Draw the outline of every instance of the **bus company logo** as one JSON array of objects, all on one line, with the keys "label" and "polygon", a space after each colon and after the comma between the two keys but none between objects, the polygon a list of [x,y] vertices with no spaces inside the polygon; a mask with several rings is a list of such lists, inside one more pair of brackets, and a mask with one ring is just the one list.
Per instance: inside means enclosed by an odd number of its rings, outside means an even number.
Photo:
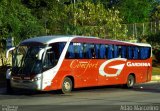
[{"label": "bus company logo", "polygon": [[[124,67],[126,63],[127,59],[121,58],[115,58],[117,59],[113,59],[105,61],[100,67],[99,69],[99,73],[101,76],[110,77],[114,77],[119,75]],[[107,73],[106,73],[105,69],[111,69],[115,70],[113,74],[113,72]],[[117,64],[118,65],[113,65],[113,64]]]},{"label": "bus company logo", "polygon": [[[101,65],[99,69],[99,73],[101,76],[110,77],[114,77],[120,75],[120,74],[123,69],[125,65],[125,63],[127,67],[150,67],[151,65],[150,63],[142,62],[144,63],[138,62],[126,62],[127,60],[128,59],[121,58],[117,58],[115,59],[111,59],[106,61]],[[108,72],[110,73],[106,73],[106,71]]]},{"label": "bus company logo", "polygon": [[133,66],[140,67],[144,67],[142,66],[147,67],[151,66],[151,64],[149,63],[137,63],[127,62],[127,66],[130,67],[135,67]]}]

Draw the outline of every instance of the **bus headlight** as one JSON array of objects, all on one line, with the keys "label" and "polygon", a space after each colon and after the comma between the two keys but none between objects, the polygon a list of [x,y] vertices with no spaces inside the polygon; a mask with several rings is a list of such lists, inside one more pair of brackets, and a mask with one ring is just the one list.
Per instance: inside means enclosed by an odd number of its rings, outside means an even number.
[{"label": "bus headlight", "polygon": [[32,81],[37,81],[41,79],[41,77],[36,77],[31,80]]}]

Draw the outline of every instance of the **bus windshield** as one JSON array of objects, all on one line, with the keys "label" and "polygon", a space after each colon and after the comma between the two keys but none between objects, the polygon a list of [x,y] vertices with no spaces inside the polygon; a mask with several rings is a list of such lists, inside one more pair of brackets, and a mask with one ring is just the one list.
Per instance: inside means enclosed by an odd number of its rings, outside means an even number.
[{"label": "bus windshield", "polygon": [[13,58],[13,66],[12,70],[14,74],[26,74],[24,75],[31,74],[37,74],[41,72],[42,68],[42,60],[38,60],[38,54],[40,50],[44,48],[44,46],[19,46],[17,49]]},{"label": "bus windshield", "polygon": [[[21,45],[17,48],[13,58],[13,65],[12,70],[13,74],[30,75],[30,74],[33,75],[41,73],[46,70],[50,69],[57,65],[59,58],[64,48],[65,44],[65,42],[56,42],[58,43],[53,43],[48,46],[49,47],[43,46],[27,45],[28,46],[22,45]],[[39,53],[41,56],[39,59]],[[41,52],[43,53],[40,54],[40,52]],[[45,51],[42,51],[43,50]]]}]

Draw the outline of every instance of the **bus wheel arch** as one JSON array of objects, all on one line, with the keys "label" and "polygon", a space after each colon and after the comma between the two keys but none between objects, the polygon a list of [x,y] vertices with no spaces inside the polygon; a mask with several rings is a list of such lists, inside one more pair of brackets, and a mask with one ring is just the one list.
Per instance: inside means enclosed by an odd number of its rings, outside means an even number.
[{"label": "bus wheel arch", "polygon": [[126,85],[125,83],[125,88],[133,88],[134,84],[135,86],[136,81],[136,77],[134,73],[130,73],[127,78]]},{"label": "bus wheel arch", "polygon": [[64,78],[62,82],[61,91],[63,94],[68,93],[69,93],[73,90],[74,86],[74,78],[71,76],[68,76],[64,77]]}]

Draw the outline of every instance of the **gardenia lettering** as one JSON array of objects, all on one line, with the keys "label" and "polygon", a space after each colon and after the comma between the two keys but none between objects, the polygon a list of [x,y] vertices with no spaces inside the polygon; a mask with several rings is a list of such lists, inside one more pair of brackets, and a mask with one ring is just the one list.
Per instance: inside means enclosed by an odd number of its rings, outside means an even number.
[{"label": "gardenia lettering", "polygon": [[152,65],[149,63],[137,63],[127,62],[127,66],[130,67],[137,66],[135,67],[143,66],[147,66],[145,67],[150,66]]}]

